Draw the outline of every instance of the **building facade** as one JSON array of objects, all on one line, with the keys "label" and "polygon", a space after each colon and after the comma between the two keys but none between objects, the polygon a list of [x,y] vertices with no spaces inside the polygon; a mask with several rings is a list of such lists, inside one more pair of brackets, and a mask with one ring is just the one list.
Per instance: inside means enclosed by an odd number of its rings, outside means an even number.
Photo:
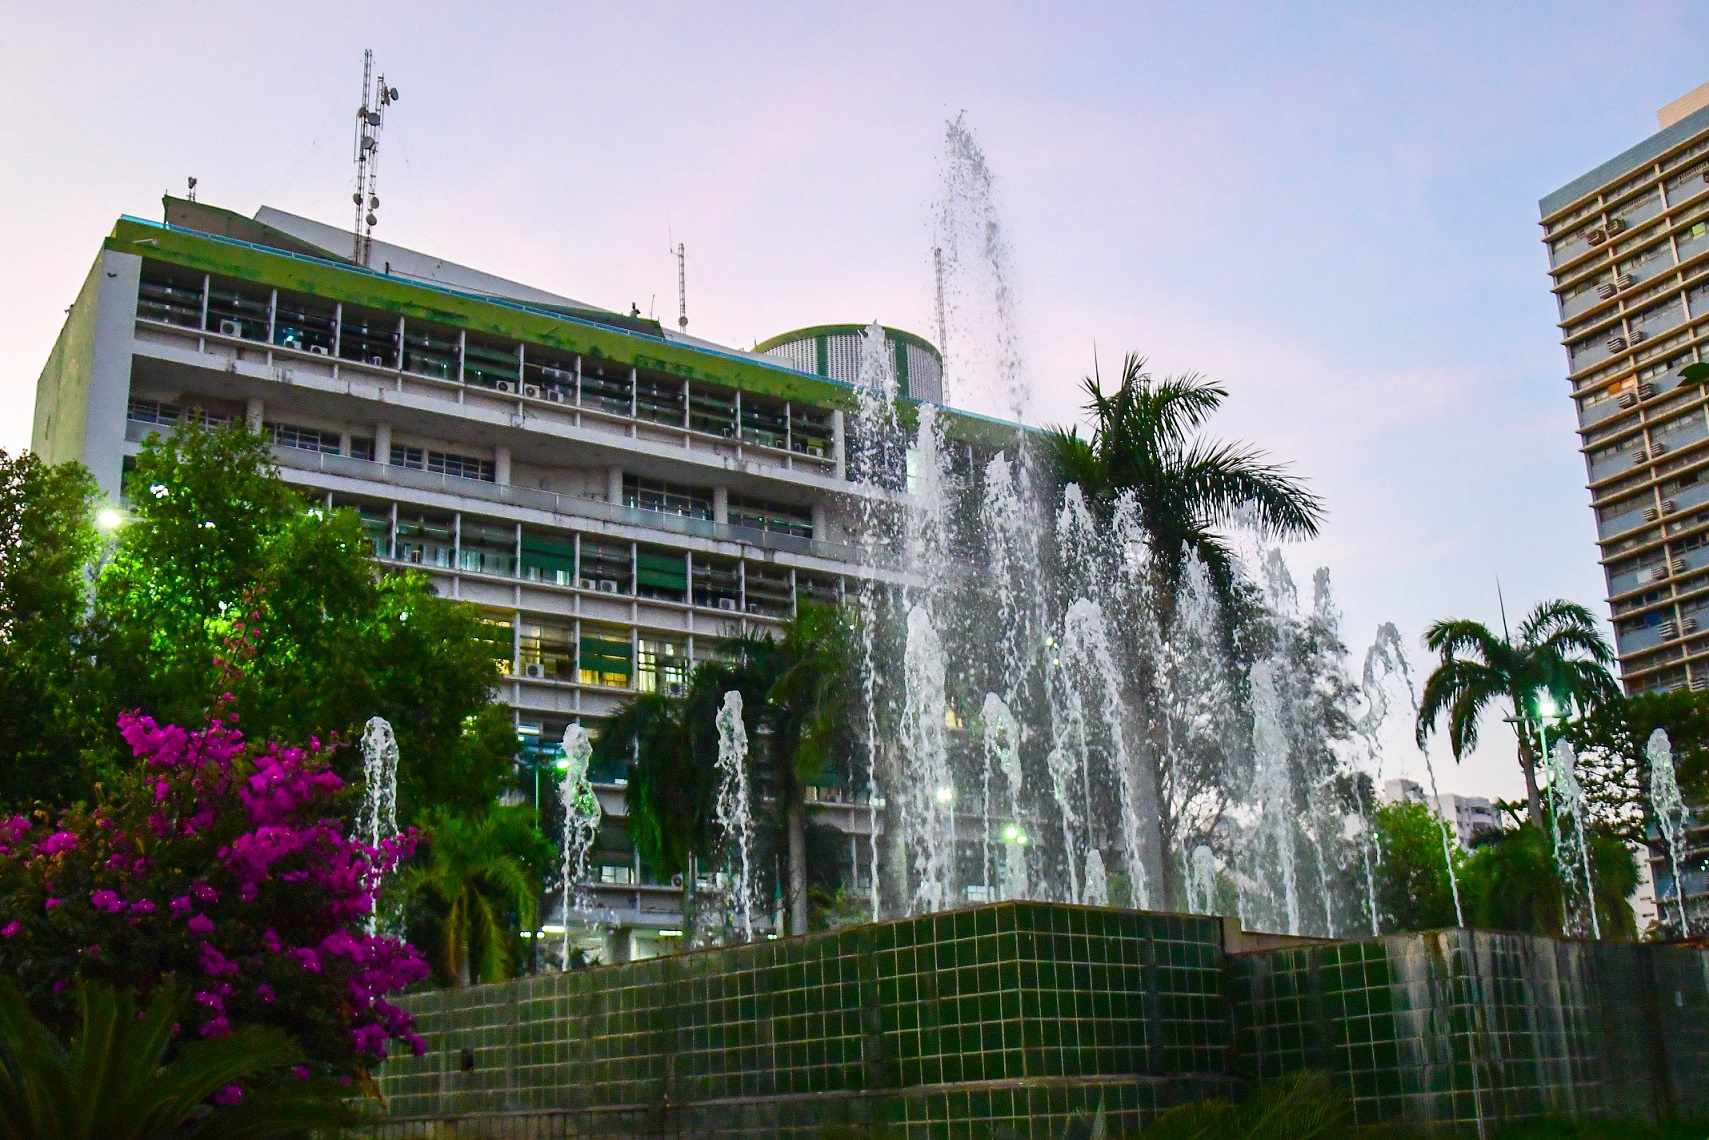
[{"label": "building facade", "polygon": [[1709,687],[1709,417],[1702,385],[1681,385],[1681,368],[1709,356],[1709,129],[1708,85],[1663,111],[1659,133],[1542,199],[1540,210],[1591,494],[1623,680],[1629,692],[1684,686]]},{"label": "building facade", "polygon": [[[522,793],[554,783],[562,733],[572,721],[591,729],[637,692],[680,692],[692,667],[729,634],[775,628],[803,598],[838,600],[852,575],[896,576],[858,563],[846,525],[867,490],[847,479],[845,411],[855,404],[847,381],[763,353],[734,350],[399,247],[375,243],[370,270],[350,263],[346,232],[266,208],[255,219],[168,198],[165,224],[123,217],[105,241],[39,381],[32,446],[47,461],[83,461],[111,501],[121,501],[125,468],[147,438],[193,416],[213,422],[240,418],[270,438],[279,473],[312,500],[357,511],[381,563],[426,571],[441,594],[476,604],[490,625],[499,693],[515,711]],[[617,932],[590,949],[608,961],[648,956],[680,932],[682,883],[659,881],[626,840],[622,772],[593,774],[607,820],[594,858],[599,925]],[[846,787],[815,789],[812,822],[847,837],[852,889],[860,891],[868,813]],[[949,415],[949,433],[991,432],[992,425]],[[892,332],[914,357],[925,342]],[[812,329],[778,343],[812,343]]]},{"label": "building facade", "polygon": [[[1682,370],[1709,357],[1709,83],[1660,110],[1658,133],[1540,200],[1540,211],[1598,536],[1623,683],[1629,693],[1709,685],[1709,386],[1685,381]],[[1694,824],[1681,878],[1688,912],[1709,911],[1709,833]],[[1651,867],[1660,921],[1668,928],[1675,887],[1671,868],[1652,843]]]},{"label": "building facade", "polygon": [[1453,826],[1459,845],[1469,850],[1480,837],[1502,831],[1496,808],[1488,798],[1464,796],[1448,792],[1432,798],[1418,782],[1404,778],[1389,778],[1383,784],[1383,798],[1389,803],[1414,802],[1429,805],[1446,821]]}]

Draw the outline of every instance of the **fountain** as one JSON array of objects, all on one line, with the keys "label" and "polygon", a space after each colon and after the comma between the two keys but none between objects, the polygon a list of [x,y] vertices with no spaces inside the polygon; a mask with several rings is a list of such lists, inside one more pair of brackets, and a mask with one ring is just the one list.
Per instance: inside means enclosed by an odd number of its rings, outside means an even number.
[{"label": "fountain", "polygon": [[748,742],[743,717],[743,704],[740,692],[732,690],[725,693],[715,720],[718,737],[718,764],[720,784],[716,807],[716,818],[725,842],[727,869],[726,921],[742,942],[753,939],[752,891],[753,822],[751,815],[747,764]]},{"label": "fountain", "polygon": [[[1593,938],[1601,938],[1588,849],[1588,834],[1584,816],[1582,787],[1576,775],[1576,757],[1570,742],[1559,738],[1548,754],[1549,791],[1554,810],[1552,815],[1554,852],[1563,892],[1563,934],[1583,933],[1586,927]],[[1569,928],[1569,913],[1575,909],[1579,911],[1578,932]],[[1583,897],[1576,897],[1581,884]]]},{"label": "fountain", "polygon": [[1680,856],[1685,830],[1687,811],[1677,782],[1671,744],[1666,732],[1659,728],[1652,732],[1645,749],[1650,771],[1649,796],[1658,829],[1668,850],[1681,937],[1689,938],[1691,934],[1684,899],[1684,886],[1681,873]]},{"label": "fountain", "polygon": [[[393,730],[388,721],[375,715],[366,723],[359,747],[363,758],[363,800],[355,821],[354,838],[371,848],[378,848],[385,840],[395,837],[399,832],[397,821],[397,773],[399,754]],[[378,915],[371,911],[366,921],[367,934],[377,933]],[[374,886],[375,898],[379,897],[381,876],[377,876]]]},{"label": "fountain", "polygon": [[563,932],[561,946],[561,969],[568,970],[570,961],[570,931],[572,910],[585,911],[588,905],[584,890],[589,859],[596,841],[603,810],[587,776],[592,754],[591,741],[582,725],[572,723],[565,730],[562,742],[563,770],[559,791],[564,813],[560,871]]}]

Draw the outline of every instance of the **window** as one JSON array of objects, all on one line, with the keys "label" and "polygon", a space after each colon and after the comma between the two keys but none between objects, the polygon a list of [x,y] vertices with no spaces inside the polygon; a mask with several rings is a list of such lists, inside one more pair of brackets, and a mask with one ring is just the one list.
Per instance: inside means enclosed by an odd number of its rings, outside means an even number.
[{"label": "window", "polygon": [[556,534],[525,528],[522,533],[521,552],[523,577],[527,580],[565,586],[576,585],[576,549],[574,536]]},{"label": "window", "polygon": [[269,330],[269,316],[272,305],[272,290],[244,283],[215,279],[208,291],[207,332],[250,340],[266,341]]},{"label": "window", "polygon": [[713,518],[712,496],[704,489],[625,475],[624,480],[624,504],[633,508],[708,520]]},{"label": "window", "polygon": [[417,565],[449,569],[452,563],[453,543],[453,522],[451,517],[400,511],[397,520],[396,556],[398,560]]},{"label": "window", "polygon": [[679,602],[686,601],[688,576],[687,563],[684,552],[662,548],[638,547],[636,553],[636,579],[637,593],[643,597]]},{"label": "window", "polygon": [[729,500],[728,515],[730,524],[756,530],[788,534],[809,539],[813,537],[811,509],[731,496]]},{"label": "window", "polygon": [[339,433],[291,424],[270,422],[265,424],[265,431],[272,443],[282,447],[337,455],[341,452]]},{"label": "window", "polygon": [[280,292],[277,296],[274,321],[273,342],[281,347],[325,356],[330,355],[335,343],[336,308],[332,304],[310,297]]},{"label": "window", "polygon": [[637,687],[642,692],[661,693],[667,696],[681,696],[685,693],[689,666],[685,647],[682,643],[669,639],[652,636],[643,636],[638,640]]},{"label": "window", "polygon": [[459,568],[468,572],[508,577],[512,575],[515,562],[516,531],[514,524],[466,517],[462,518],[459,536]]},{"label": "window", "polygon": [[339,336],[338,354],[341,359],[357,361],[376,367],[393,368],[398,367],[398,340],[399,320],[396,316],[362,310],[346,305],[343,310]]},{"label": "window", "polygon": [[632,593],[632,578],[631,548],[628,543],[613,542],[589,536],[583,536],[580,543],[580,573],[583,587],[605,593],[626,595]]},{"label": "window", "polygon": [[508,675],[512,672],[514,647],[511,619],[507,616],[485,615],[478,633],[497,672],[501,676]]},{"label": "window", "polygon": [[423,448],[395,445],[391,448],[390,465],[417,470],[425,469],[425,453]]},{"label": "window", "polygon": [[404,370],[415,374],[443,379],[456,379],[459,367],[459,334],[457,330],[418,320],[406,320],[404,325],[403,358]]},{"label": "window", "polygon": [[584,623],[579,646],[579,680],[584,684],[624,688],[629,687],[632,673],[632,646],[624,630],[613,628],[602,628]]},{"label": "window", "polygon": [[146,261],[142,269],[138,299],[137,314],[139,319],[191,328],[201,328],[203,275],[153,261]]},{"label": "window", "polygon": [[354,458],[369,461],[375,460],[375,442],[372,438],[352,436],[351,440],[350,455]]},{"label": "window", "polygon": [[442,474],[450,477],[495,482],[495,470],[492,461],[473,457],[430,450],[427,454],[426,468],[429,472]]},{"label": "window", "polygon": [[523,677],[564,681],[573,680],[574,658],[573,648],[574,640],[573,631],[568,627],[550,624],[524,623],[519,644]]}]

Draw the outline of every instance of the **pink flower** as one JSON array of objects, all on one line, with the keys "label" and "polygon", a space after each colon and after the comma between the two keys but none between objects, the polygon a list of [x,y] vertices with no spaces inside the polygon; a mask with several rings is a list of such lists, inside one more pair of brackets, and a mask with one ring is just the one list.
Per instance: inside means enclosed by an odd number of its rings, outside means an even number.
[{"label": "pink flower", "polygon": [[307,1066],[299,1064],[293,1067],[292,1072],[295,1078],[301,1080],[306,1080],[310,1078],[311,1073]]},{"label": "pink flower", "polygon": [[227,958],[217,949],[207,942],[202,942],[200,946],[200,965],[203,972],[212,978],[239,974],[239,966]]},{"label": "pink flower", "polygon": [[61,905],[62,900],[52,896],[45,898],[44,905],[44,909],[49,911]]},{"label": "pink flower", "polygon": [[240,1085],[230,1084],[211,1098],[215,1104],[223,1107],[237,1104],[243,1099],[244,1091]]},{"label": "pink flower", "polygon": [[226,1036],[230,1034],[231,1030],[228,1018],[222,1014],[202,1025],[199,1032],[201,1036],[209,1038]]},{"label": "pink flower", "polygon": [[274,989],[270,984],[263,983],[256,986],[255,991],[256,998],[264,1004],[270,1004],[274,1002],[276,997]]},{"label": "pink flower", "polygon": [[263,933],[263,943],[270,952],[277,953],[282,952],[282,943],[277,933],[273,928],[269,927]]},{"label": "pink flower", "polygon": [[170,901],[170,911],[173,917],[182,918],[189,914],[193,908],[192,900],[187,896],[181,896]]},{"label": "pink flower", "polygon": [[23,928],[21,923],[17,921],[13,921],[0,928],[0,937],[11,938],[19,934]]},{"label": "pink flower", "polygon": [[223,1012],[223,998],[218,994],[211,991],[198,991],[193,996],[194,1002],[216,1013]]},{"label": "pink flower", "polygon": [[116,892],[110,889],[105,889],[94,892],[91,902],[96,909],[108,914],[118,913],[126,909],[126,905]]},{"label": "pink flower", "polygon": [[191,917],[188,923],[188,928],[192,933],[203,936],[213,933],[215,927],[213,922],[205,915],[198,914]]},{"label": "pink flower", "polygon": [[76,850],[78,843],[76,836],[69,832],[61,831],[55,833],[36,847],[35,852],[38,856],[53,856],[66,851]]},{"label": "pink flower", "polygon": [[290,954],[297,959],[302,969],[311,973],[319,973],[321,969],[319,956],[314,949],[305,947],[291,949]]},{"label": "pink flower", "polygon": [[146,899],[142,899],[130,904],[130,908],[133,913],[144,915],[151,914],[157,909],[157,905],[151,900]]},{"label": "pink flower", "polygon": [[193,897],[204,904],[211,904],[217,901],[219,897],[219,892],[205,881],[197,881],[192,884],[190,892]]}]

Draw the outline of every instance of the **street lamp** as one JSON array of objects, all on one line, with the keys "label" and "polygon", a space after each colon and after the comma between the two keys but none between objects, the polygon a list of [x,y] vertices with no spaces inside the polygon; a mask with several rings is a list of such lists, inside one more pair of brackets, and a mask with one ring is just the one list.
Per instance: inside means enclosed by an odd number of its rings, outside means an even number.
[{"label": "street lamp", "polygon": [[113,508],[104,508],[97,513],[96,518],[97,525],[100,529],[108,531],[116,530],[125,520],[121,512]]}]

